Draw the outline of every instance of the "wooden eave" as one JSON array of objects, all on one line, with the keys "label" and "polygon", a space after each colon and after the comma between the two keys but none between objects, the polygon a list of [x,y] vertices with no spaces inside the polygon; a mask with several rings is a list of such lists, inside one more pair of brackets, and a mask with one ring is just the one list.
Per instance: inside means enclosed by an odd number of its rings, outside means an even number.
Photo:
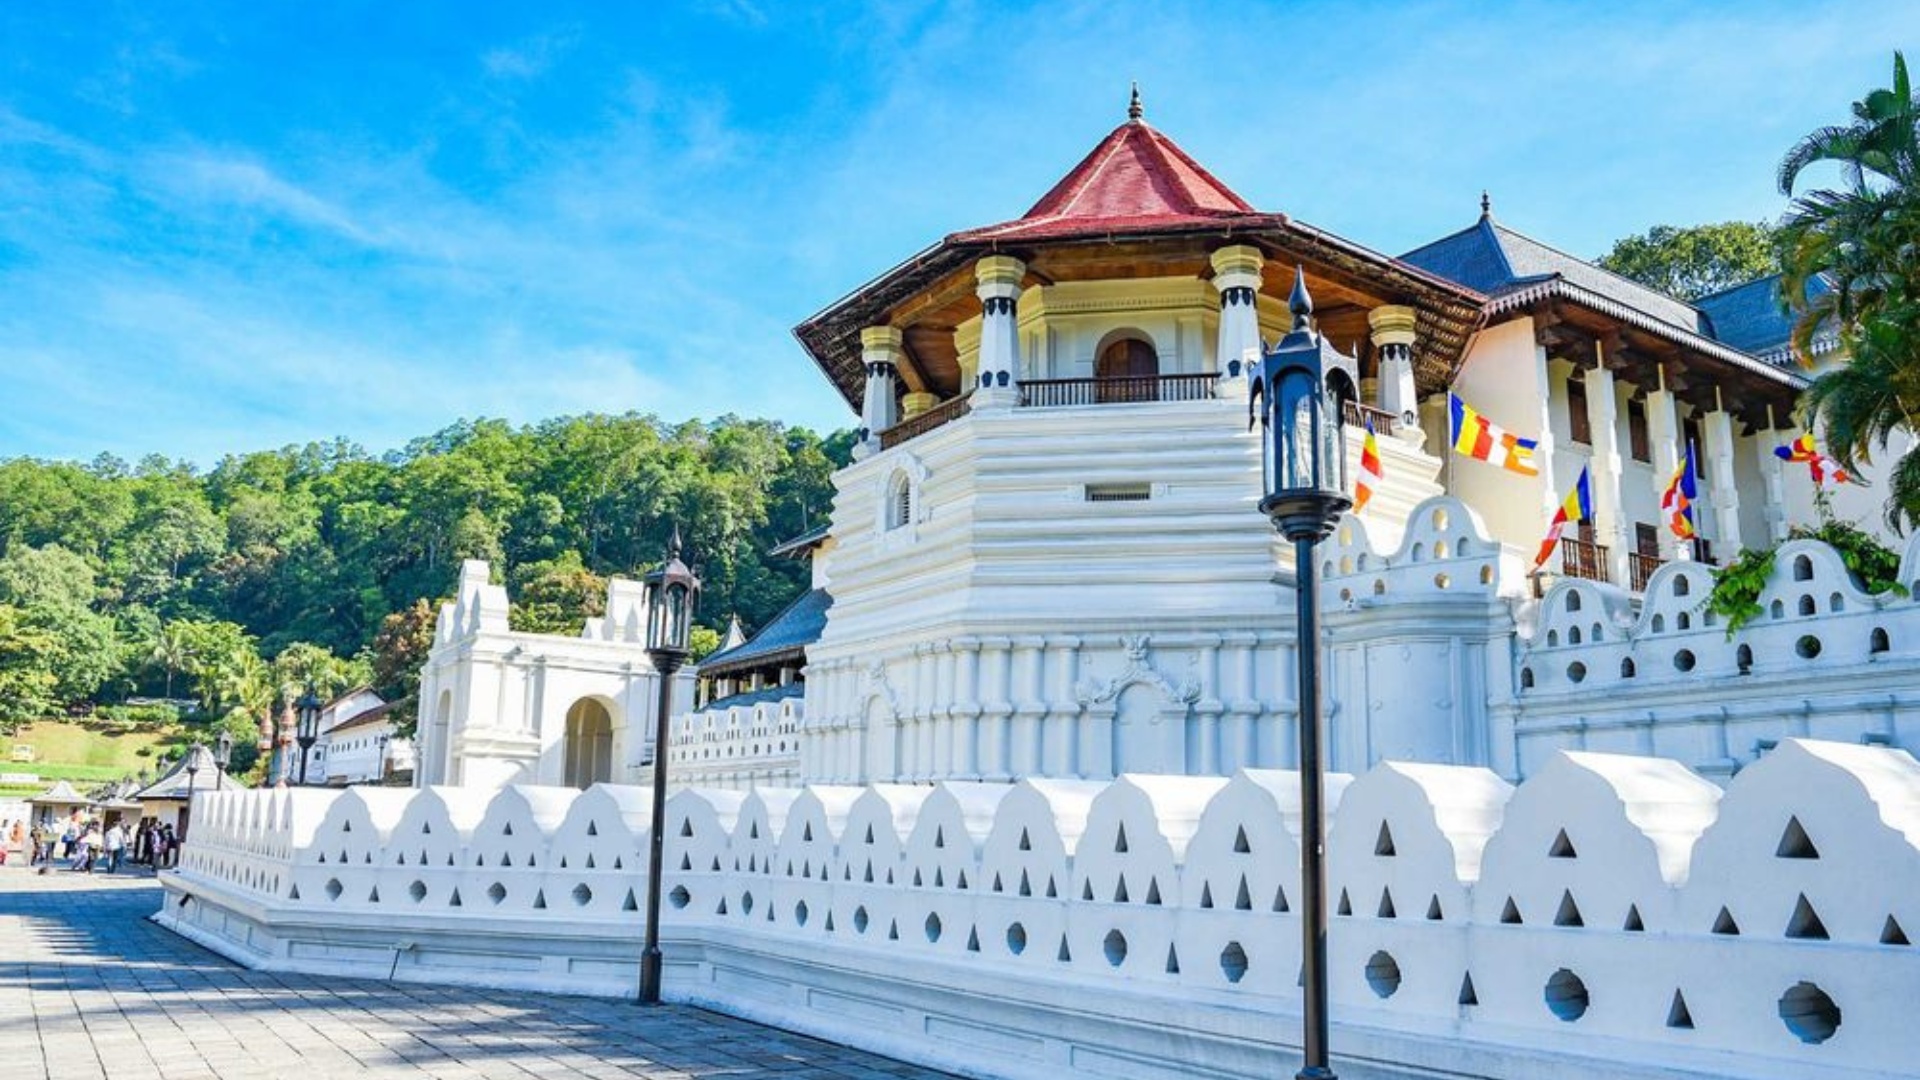
[{"label": "wooden eave", "polygon": [[901,328],[910,363],[902,378],[909,388],[950,396],[959,389],[953,331],[979,312],[972,267],[980,257],[997,253],[1015,255],[1028,264],[1027,285],[1048,285],[1063,281],[1188,276],[1211,279],[1210,252],[1227,243],[1258,246],[1267,257],[1261,293],[1281,301],[1291,292],[1295,264],[1305,266],[1320,328],[1343,349],[1359,349],[1367,342],[1366,312],[1382,304],[1405,304],[1416,309],[1415,379],[1422,393],[1438,392],[1451,383],[1463,360],[1467,340],[1483,323],[1486,298],[1472,290],[1280,215],[1260,214],[1223,221],[1134,233],[1052,238],[1015,244],[947,239],[920,252],[796,327],[793,334],[857,412],[865,389],[859,334],[867,326],[889,325]]},{"label": "wooden eave", "polygon": [[1759,430],[1773,422],[1786,423],[1807,380],[1799,374],[1580,287],[1555,275],[1514,288],[1495,297],[1486,305],[1490,325],[1525,316],[1534,319],[1536,339],[1558,357],[1584,368],[1602,363],[1643,392],[1663,383],[1680,399],[1701,412],[1723,408],[1737,417],[1748,431]]}]

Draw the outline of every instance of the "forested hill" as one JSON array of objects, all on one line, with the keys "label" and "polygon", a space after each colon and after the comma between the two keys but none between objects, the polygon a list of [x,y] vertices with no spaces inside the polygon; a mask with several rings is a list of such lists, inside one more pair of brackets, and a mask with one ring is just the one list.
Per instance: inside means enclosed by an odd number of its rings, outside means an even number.
[{"label": "forested hill", "polygon": [[385,620],[391,637],[412,611],[417,646],[422,605],[449,595],[462,559],[486,558],[516,598],[515,629],[571,633],[604,602],[604,577],[642,572],[658,560],[676,522],[707,582],[701,622],[718,629],[735,613],[751,628],[774,614],[806,584],[805,565],[765,557],[767,548],[824,521],[831,504],[830,472],[846,461],[851,438],[734,417],[680,424],[629,414],[568,417],[518,429],[499,421],[462,422],[379,458],[346,441],[227,457],[205,473],[158,456],[131,465],[107,456],[86,464],[19,459],[0,462],[0,720],[137,693],[178,692],[192,680],[209,708],[240,703],[211,684],[212,651],[240,644],[266,662],[287,652],[361,659],[336,675],[341,682],[380,668],[375,641]]}]

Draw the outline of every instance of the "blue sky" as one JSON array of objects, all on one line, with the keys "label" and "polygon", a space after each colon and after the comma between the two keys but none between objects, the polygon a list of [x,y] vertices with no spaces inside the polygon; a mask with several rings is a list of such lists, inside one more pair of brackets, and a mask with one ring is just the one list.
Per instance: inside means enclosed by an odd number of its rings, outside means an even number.
[{"label": "blue sky", "polygon": [[557,414],[635,409],[675,419],[732,412],[833,429],[854,420],[789,335],[791,326],[949,231],[1017,216],[1124,116],[1128,80],[1141,82],[1150,120],[1249,200],[1394,254],[1471,222],[1484,186],[1505,223],[1583,256],[1652,225],[1776,217],[1772,170],[1784,148],[1889,76],[1892,49],[1920,43],[1920,5],[1900,3],[1275,3],[803,4],[756,0],[654,0],[638,4],[386,3],[19,4],[0,9],[0,456],[169,455],[209,464],[223,454],[343,435],[380,452],[466,416],[529,422]]}]

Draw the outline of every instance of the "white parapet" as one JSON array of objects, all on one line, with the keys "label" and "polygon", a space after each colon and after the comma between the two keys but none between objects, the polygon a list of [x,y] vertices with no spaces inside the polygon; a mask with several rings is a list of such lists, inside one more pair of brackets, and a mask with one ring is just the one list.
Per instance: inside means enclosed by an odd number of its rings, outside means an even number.
[{"label": "white parapet", "polygon": [[[1920,961],[1920,763],[1899,749],[1787,740],[1721,788],[1670,760],[1559,752],[1516,789],[1482,768],[1389,763],[1329,784],[1330,947],[1335,1049],[1342,1077],[1395,1077],[1439,1072],[1490,1077],[1864,1077],[1902,1074],[1920,1051],[1910,1012]],[[1016,1078],[1268,1076],[1291,1068],[1299,1006],[1298,777],[1251,769],[1228,778],[1127,775],[1111,782],[1042,780],[679,792],[668,801],[664,927],[668,996],[974,1075]],[[645,905],[650,806],[641,789],[601,785],[584,792],[555,788],[201,792],[182,869],[166,875],[162,924],[256,968],[609,995],[632,994]]]}]

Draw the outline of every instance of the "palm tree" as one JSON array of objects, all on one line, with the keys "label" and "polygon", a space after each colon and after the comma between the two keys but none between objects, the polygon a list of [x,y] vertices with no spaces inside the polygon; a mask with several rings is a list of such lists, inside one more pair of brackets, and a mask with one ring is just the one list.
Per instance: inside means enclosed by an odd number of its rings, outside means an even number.
[{"label": "palm tree", "polygon": [[162,667],[166,674],[165,695],[169,700],[172,696],[171,686],[176,673],[187,671],[194,659],[194,655],[190,635],[186,633],[179,623],[173,622],[163,626],[155,639],[149,661]]},{"label": "palm tree", "polygon": [[[1892,86],[1875,89],[1853,105],[1853,123],[1820,128],[1801,139],[1782,160],[1778,176],[1781,193],[1791,195],[1804,169],[1820,163],[1839,165],[1843,184],[1807,192],[1795,198],[1778,234],[1783,271],[1782,292],[1798,316],[1792,339],[1797,354],[1808,363],[1816,333],[1836,333],[1849,361],[1816,379],[1803,401],[1810,420],[1819,421],[1834,459],[1850,471],[1885,448],[1895,432],[1920,433],[1920,253],[1920,100],[1914,97],[1903,55],[1895,52]],[[1897,530],[1920,522],[1920,457],[1910,450],[1892,470],[1885,518]]]}]

